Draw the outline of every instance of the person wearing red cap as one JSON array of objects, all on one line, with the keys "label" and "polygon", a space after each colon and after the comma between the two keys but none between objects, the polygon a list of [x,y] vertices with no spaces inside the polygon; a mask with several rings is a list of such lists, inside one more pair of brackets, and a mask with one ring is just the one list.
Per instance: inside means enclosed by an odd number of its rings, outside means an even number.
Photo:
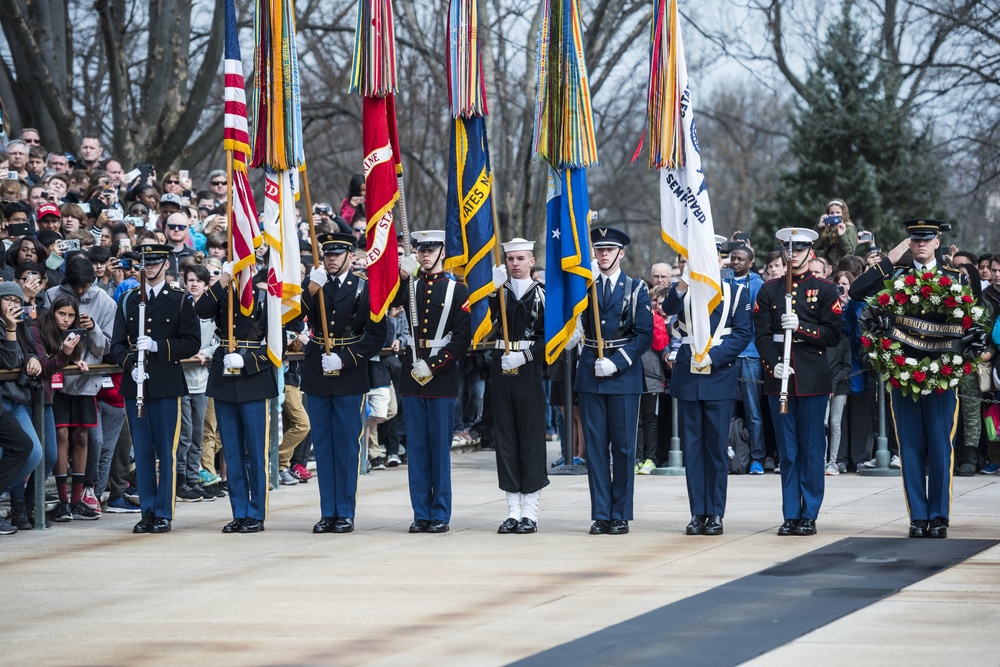
[{"label": "person wearing red cap", "polygon": [[45,203],[36,208],[36,215],[37,227],[39,231],[44,230],[59,232],[61,227],[61,214],[59,209],[55,204],[49,203]]}]

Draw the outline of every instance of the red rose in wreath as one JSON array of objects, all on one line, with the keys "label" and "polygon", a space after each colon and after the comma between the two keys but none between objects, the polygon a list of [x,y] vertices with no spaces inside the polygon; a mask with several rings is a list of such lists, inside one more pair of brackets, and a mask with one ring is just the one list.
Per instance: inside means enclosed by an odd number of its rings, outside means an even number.
[{"label": "red rose in wreath", "polygon": [[878,299],[879,304],[884,307],[890,304],[891,298],[888,293],[882,292],[884,293],[879,294]]},{"label": "red rose in wreath", "polygon": [[861,339],[861,343],[863,347],[867,348],[871,347],[872,342],[871,339],[866,336],[862,336]]},{"label": "red rose in wreath", "polygon": [[913,374],[913,378],[915,382],[920,383],[924,382],[926,378],[926,373],[921,371],[915,371]]},{"label": "red rose in wreath", "polygon": [[955,298],[951,296],[947,296],[944,301],[945,306],[949,308],[954,308],[957,306],[957,302]]},{"label": "red rose in wreath", "polygon": [[972,365],[969,363],[965,363],[963,366],[963,374],[967,374],[971,373],[972,369]]},{"label": "red rose in wreath", "polygon": [[899,366],[904,366],[905,364],[905,357],[902,355],[898,355],[894,357],[893,361]]},{"label": "red rose in wreath", "polygon": [[930,272],[925,272],[922,276],[923,281],[924,280],[932,280],[934,275]]},{"label": "red rose in wreath", "polygon": [[972,296],[968,295],[963,295],[962,298],[963,303],[964,303],[968,304],[973,303],[974,300]]},{"label": "red rose in wreath", "polygon": [[916,284],[916,277],[912,275],[907,275],[904,280],[905,284],[909,286],[912,286]]},{"label": "red rose in wreath", "polygon": [[881,346],[883,350],[889,350],[892,344],[892,341],[886,338],[885,338],[881,340]]},{"label": "red rose in wreath", "polygon": [[941,371],[942,375],[946,376],[950,376],[952,374],[953,370],[951,366],[946,364],[941,367]]},{"label": "red rose in wreath", "polygon": [[968,315],[963,317],[962,326],[964,329],[968,329],[972,327],[973,323],[973,319]]},{"label": "red rose in wreath", "polygon": [[921,288],[921,293],[924,298],[929,298],[933,293],[933,288],[928,285]]},{"label": "red rose in wreath", "polygon": [[901,385],[898,379],[894,377],[890,377],[889,380],[891,386],[898,389]]},{"label": "red rose in wreath", "polygon": [[946,276],[942,276],[939,280],[939,285],[945,287],[950,286],[952,281]]},{"label": "red rose in wreath", "polygon": [[895,301],[899,304],[904,304],[908,300],[908,296],[903,292],[899,292],[894,295]]}]

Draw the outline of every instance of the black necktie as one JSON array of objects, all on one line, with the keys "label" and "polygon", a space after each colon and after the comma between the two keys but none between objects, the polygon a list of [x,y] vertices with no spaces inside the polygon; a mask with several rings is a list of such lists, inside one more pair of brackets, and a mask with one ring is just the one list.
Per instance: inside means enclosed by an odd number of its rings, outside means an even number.
[{"label": "black necktie", "polygon": [[610,279],[611,278],[605,277],[603,283],[604,281],[603,292],[603,297],[604,305],[608,306],[610,303],[612,295],[612,287]]},{"label": "black necktie", "polygon": [[150,289],[149,295],[147,300],[147,304],[152,304],[156,296],[156,292],[154,289]]}]

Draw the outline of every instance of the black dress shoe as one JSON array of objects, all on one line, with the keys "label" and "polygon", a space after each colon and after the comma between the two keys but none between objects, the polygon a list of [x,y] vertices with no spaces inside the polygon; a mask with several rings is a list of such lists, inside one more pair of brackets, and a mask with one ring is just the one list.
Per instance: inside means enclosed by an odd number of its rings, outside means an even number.
[{"label": "black dress shoe", "polygon": [[704,515],[693,515],[685,530],[686,535],[701,535],[703,532],[706,516]]},{"label": "black dress shoe", "polygon": [[242,526],[243,518],[236,518],[225,525],[222,529],[222,533],[226,534],[235,533],[239,532]]},{"label": "black dress shoe", "polygon": [[612,520],[609,525],[608,534],[615,535],[625,534],[629,533],[629,528],[628,521],[617,519],[619,520]]},{"label": "black dress shoe", "polygon": [[171,531],[171,519],[158,517],[153,520],[152,525],[149,531],[151,533],[166,533]]},{"label": "black dress shoe", "polygon": [[262,532],[265,530],[264,521],[252,518],[247,518],[243,520],[242,525],[239,531],[241,533],[253,533]]},{"label": "black dress shoe", "polygon": [[334,532],[334,526],[337,520],[335,517],[322,517],[319,522],[316,523],[313,528],[313,533],[330,533]]},{"label": "black dress shoe", "polygon": [[513,518],[508,518],[504,520],[497,530],[498,534],[514,534],[518,527],[518,520]]},{"label": "black dress shoe", "polygon": [[147,512],[143,516],[141,520],[134,526],[133,533],[139,534],[152,532],[152,528],[155,518],[151,512]]},{"label": "black dress shoe", "polygon": [[445,533],[449,531],[449,524],[442,520],[432,520],[429,525],[426,532],[431,533]]},{"label": "black dress shoe", "polygon": [[516,528],[516,534],[529,534],[537,532],[537,522],[528,518],[522,517]]},{"label": "black dress shoe", "polygon": [[409,529],[409,533],[424,533],[428,532],[430,522],[425,519],[418,519],[411,523]]},{"label": "black dress shoe", "polygon": [[354,531],[354,522],[353,518],[346,518],[341,518],[335,519],[333,530],[334,533],[349,533]]},{"label": "black dress shoe", "polygon": [[922,538],[927,536],[928,521],[922,520],[916,520],[911,522],[909,529],[909,538]]},{"label": "black dress shoe", "polygon": [[606,520],[596,520],[592,525],[589,532],[592,535],[608,534],[610,529],[610,522]]},{"label": "black dress shoe", "polygon": [[722,521],[722,517],[718,515],[713,515],[707,517],[702,534],[712,536],[722,535],[724,531]]},{"label": "black dress shoe", "polygon": [[798,525],[798,519],[789,519],[784,521],[777,531],[777,536],[789,536],[795,534],[795,531]]},{"label": "black dress shoe", "polygon": [[946,538],[947,536],[948,525],[947,521],[941,518],[936,518],[931,521],[927,530],[926,536],[932,538]]},{"label": "black dress shoe", "polygon": [[816,528],[815,520],[811,519],[801,519],[795,529],[794,534],[798,536],[806,536],[815,535],[817,531]]}]

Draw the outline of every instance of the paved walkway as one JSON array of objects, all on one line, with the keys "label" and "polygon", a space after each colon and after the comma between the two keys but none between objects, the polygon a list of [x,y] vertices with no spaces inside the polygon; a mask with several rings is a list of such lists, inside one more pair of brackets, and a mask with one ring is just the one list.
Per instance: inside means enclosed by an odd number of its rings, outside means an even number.
[{"label": "paved walkway", "polygon": [[[453,456],[455,510],[450,535],[408,535],[410,516],[405,467],[362,476],[356,534],[312,535],[311,526],[318,518],[318,488],[315,482],[272,492],[267,532],[255,535],[223,535],[218,531],[230,518],[228,501],[179,504],[172,534],[132,536],[133,515],[106,515],[98,522],[77,522],[0,538],[0,635],[6,639],[0,658],[2,665],[500,665],[531,655],[850,536],[902,537],[908,525],[899,478],[861,478],[853,474],[829,478],[817,537],[780,539],[773,534],[781,519],[778,476],[731,477],[725,536],[717,538],[683,536],[689,513],[682,477],[642,476],[635,481],[637,517],[628,536],[589,536],[589,500],[586,477],[555,477],[541,498],[540,533],[528,536],[494,534],[507,509],[496,483],[493,453],[479,452]],[[886,599],[828,625],[753,661],[761,665],[840,664],[865,665],[998,665],[1000,654],[993,639],[1000,616],[1000,547],[995,547]],[[1000,478],[955,478],[951,537],[999,538]]]}]

